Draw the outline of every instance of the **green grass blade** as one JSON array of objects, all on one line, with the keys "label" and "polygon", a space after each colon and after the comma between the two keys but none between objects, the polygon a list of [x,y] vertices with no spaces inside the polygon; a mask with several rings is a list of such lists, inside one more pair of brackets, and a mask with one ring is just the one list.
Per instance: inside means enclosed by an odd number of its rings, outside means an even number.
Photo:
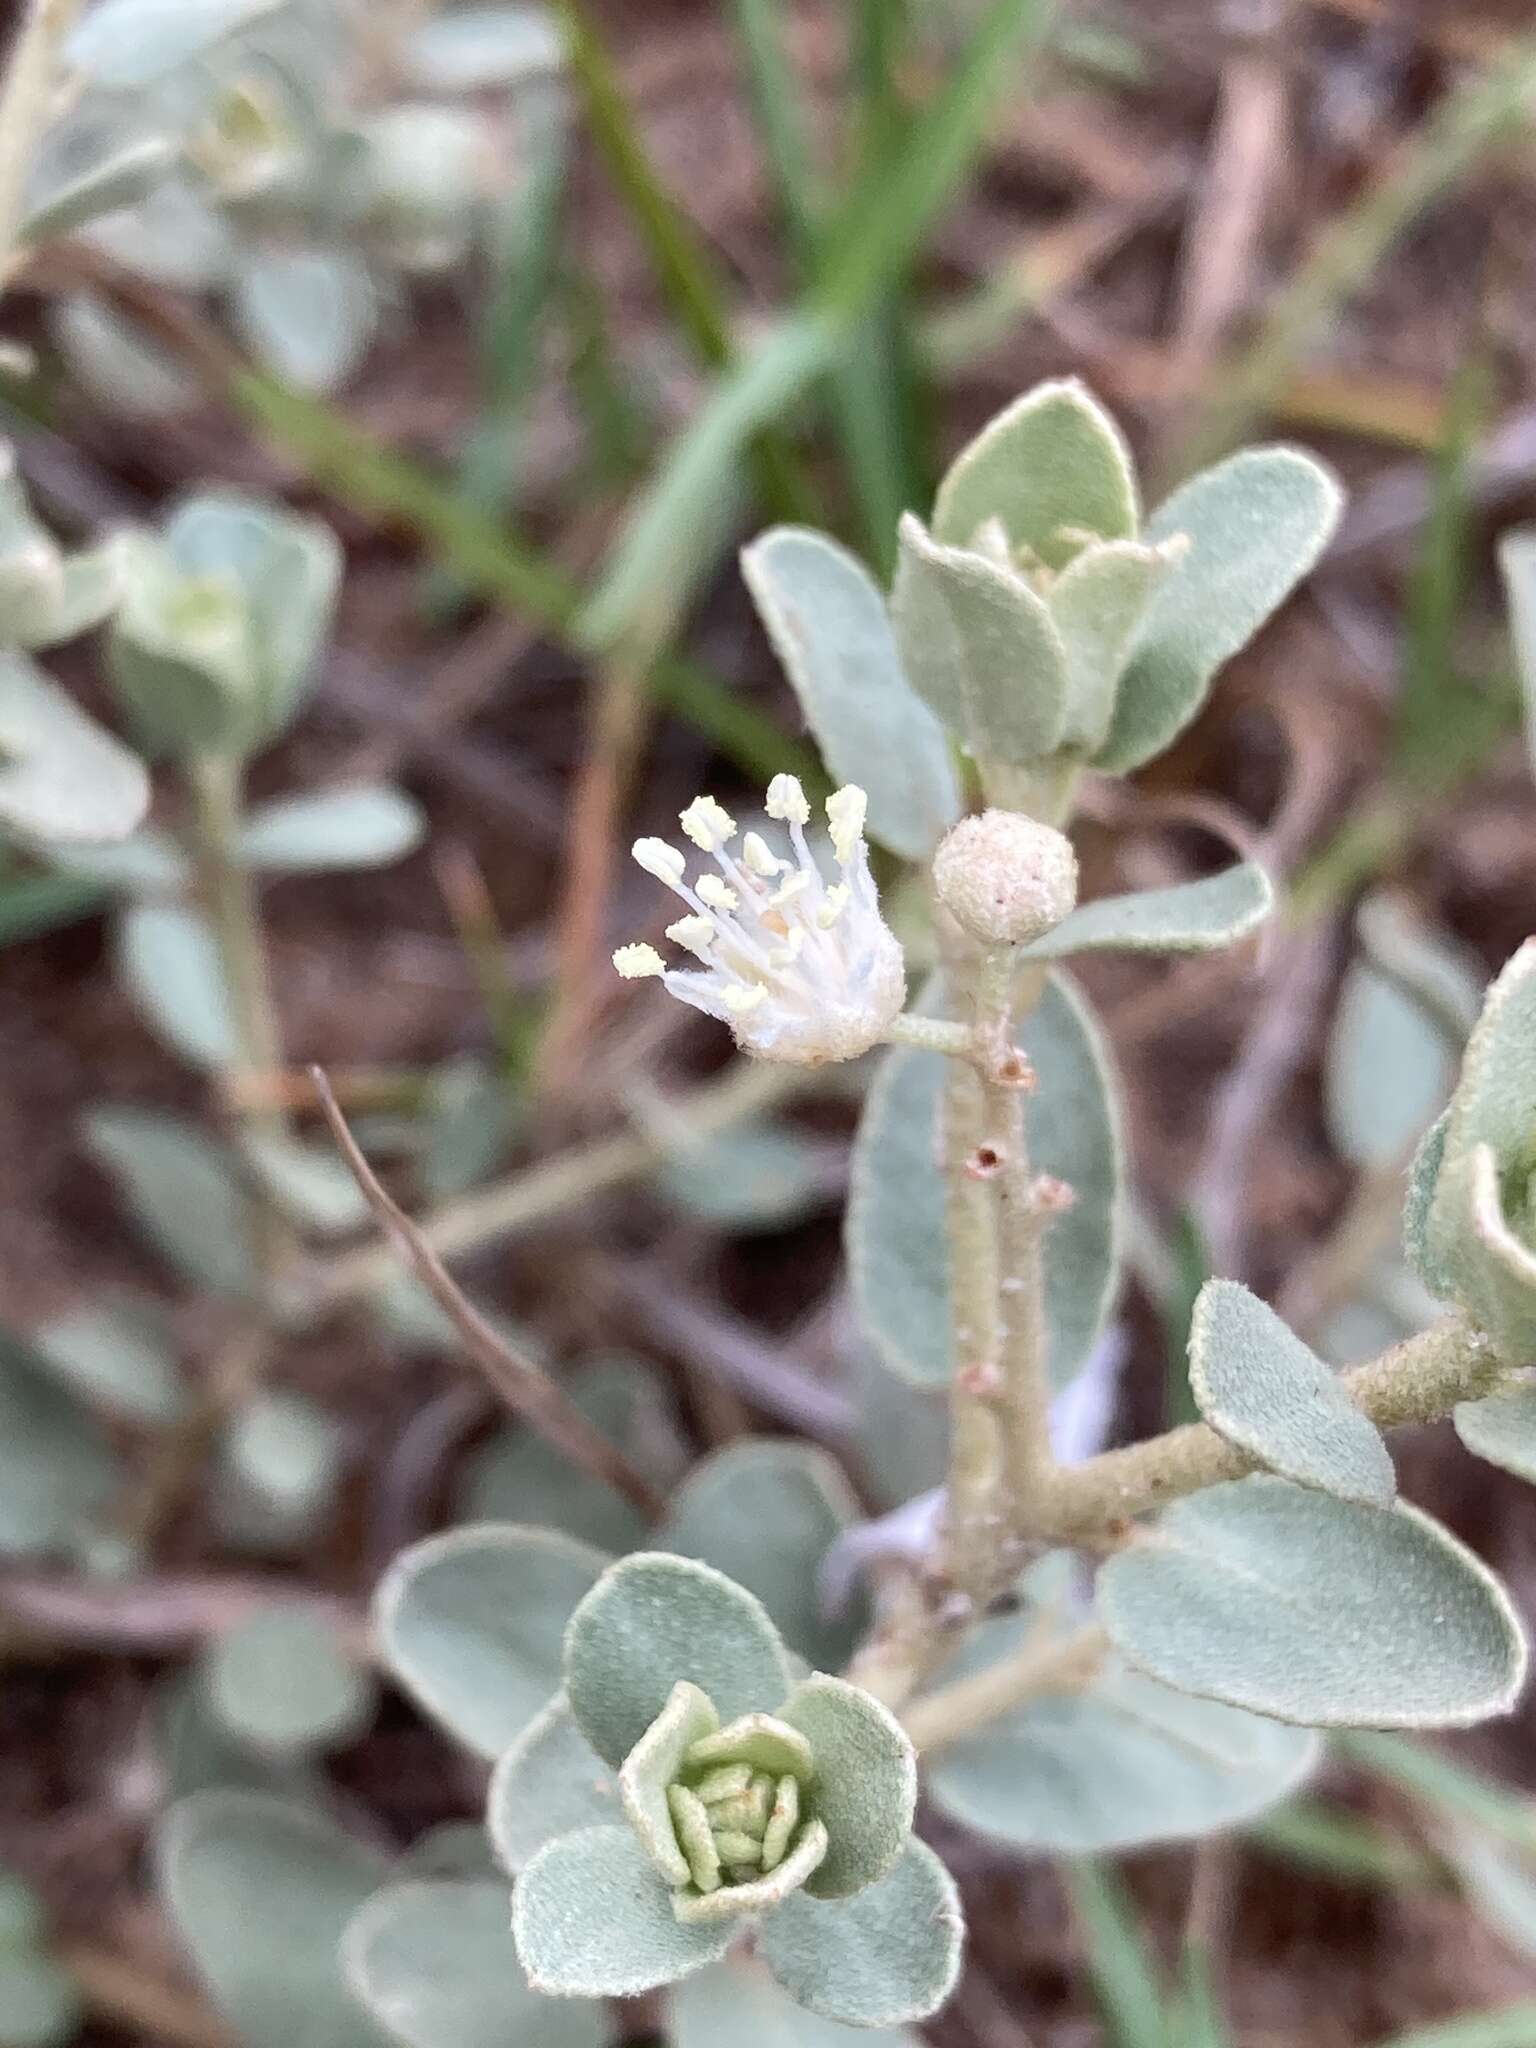
[{"label": "green grass blade", "polygon": [[1444,1888],[1444,1873],[1434,1859],[1408,1842],[1400,1842],[1349,1814],[1310,1800],[1293,1800],[1253,1823],[1245,1831],[1248,1839],[1261,1850],[1298,1867],[1349,1884],[1364,1884],[1396,1891],[1418,1891]]},{"label": "green grass blade", "polygon": [[1378,2048],[1529,2048],[1536,2039],[1536,2003],[1528,2002],[1399,2034]]},{"label": "green grass blade", "polygon": [[802,312],[780,323],[741,367],[723,378],[709,401],[675,441],[657,476],[633,507],[588,617],[588,632],[603,645],[616,645],[653,606],[664,584],[679,615],[693,592],[675,582],[678,561],[692,553],[694,578],[701,579],[709,564],[678,528],[696,522],[704,508],[720,504],[747,439],[769,417],[791,404],[838,359],[853,330],[912,257],[961,178],[983,135],[985,121],[1027,39],[1037,42],[1049,18],[1049,0],[993,0],[959,67],[911,127],[898,166],[877,166],[829,237],[820,274]]},{"label": "green grass blade", "polygon": [[1214,1982],[1209,1952],[1203,1943],[1191,1941],[1186,1946],[1182,1960],[1176,2015],[1169,2025],[1170,2048],[1232,2048],[1232,2039],[1219,2003]]},{"label": "green grass blade", "polygon": [[1085,1946],[1085,1959],[1101,2014],[1115,2048],[1184,2048],[1171,2039],[1159,1984],[1121,1884],[1103,1862],[1076,1858],[1061,1862],[1062,1875]]},{"label": "green grass blade", "polygon": [[111,899],[112,891],[89,876],[46,872],[0,876],[0,947],[22,942],[74,924],[99,912]]},{"label": "green grass blade", "polygon": [[1455,1762],[1428,1745],[1404,1737],[1351,1730],[1336,1736],[1336,1747],[1355,1764],[1383,1778],[1431,1806],[1474,1824],[1528,1851],[1536,1851],[1536,1812],[1526,1800],[1494,1779]]},{"label": "green grass blade", "polygon": [[744,62],[754,114],[765,157],[774,180],[790,248],[803,282],[811,273],[816,250],[821,202],[801,95],[782,42],[779,0],[731,0],[731,9]]}]

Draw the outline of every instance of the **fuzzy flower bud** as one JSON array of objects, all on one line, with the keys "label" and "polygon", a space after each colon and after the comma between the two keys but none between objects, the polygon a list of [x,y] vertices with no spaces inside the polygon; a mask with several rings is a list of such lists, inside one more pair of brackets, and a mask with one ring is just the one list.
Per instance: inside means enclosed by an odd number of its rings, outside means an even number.
[{"label": "fuzzy flower bud", "polygon": [[1069,840],[1060,832],[1023,814],[993,809],[960,821],[941,842],[934,859],[934,882],[940,900],[969,934],[989,944],[1026,944],[1058,925],[1075,907],[1077,896],[1077,861]]}]

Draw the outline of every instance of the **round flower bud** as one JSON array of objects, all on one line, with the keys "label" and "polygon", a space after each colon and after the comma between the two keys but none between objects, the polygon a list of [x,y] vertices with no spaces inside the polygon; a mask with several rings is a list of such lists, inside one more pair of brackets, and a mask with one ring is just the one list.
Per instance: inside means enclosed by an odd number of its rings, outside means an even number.
[{"label": "round flower bud", "polygon": [[1023,944],[1038,938],[1061,922],[1076,906],[1078,865],[1071,843],[1062,833],[1021,813],[992,809],[963,820],[948,833],[936,852],[933,873],[939,899],[968,933],[989,944]]}]

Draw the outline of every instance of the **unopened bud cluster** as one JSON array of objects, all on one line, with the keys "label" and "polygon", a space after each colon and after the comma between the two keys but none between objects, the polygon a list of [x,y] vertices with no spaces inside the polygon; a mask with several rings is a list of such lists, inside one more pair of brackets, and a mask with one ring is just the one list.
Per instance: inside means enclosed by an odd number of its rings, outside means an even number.
[{"label": "unopened bud cluster", "polygon": [[939,899],[968,934],[990,945],[1023,945],[1044,935],[1071,913],[1077,901],[1077,862],[1071,844],[1062,832],[1019,813],[990,809],[958,823],[939,846],[934,862],[934,882]]}]

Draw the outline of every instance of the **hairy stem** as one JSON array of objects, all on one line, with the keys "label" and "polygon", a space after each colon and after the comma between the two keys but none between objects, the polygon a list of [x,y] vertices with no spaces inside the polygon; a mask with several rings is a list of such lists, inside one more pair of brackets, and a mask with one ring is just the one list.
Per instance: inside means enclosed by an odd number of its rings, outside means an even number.
[{"label": "hairy stem", "polygon": [[908,1734],[919,1751],[929,1753],[968,1736],[1040,1696],[1076,1690],[1093,1677],[1109,1644],[1098,1624],[1088,1624],[1068,1635],[1045,1641],[1028,1639],[1012,1654],[915,1702],[901,1717]]},{"label": "hairy stem", "polygon": [[[1119,1526],[1181,1497],[1260,1469],[1260,1461],[1203,1423],[1185,1425],[1137,1445],[1100,1454],[1075,1467],[1057,1470],[1025,1516],[1029,1530],[1042,1540],[1095,1540],[1113,1534]],[[1378,1358],[1341,1376],[1343,1385],[1358,1408],[1381,1428],[1438,1420],[1459,1402],[1481,1398],[1499,1384],[1505,1369],[1486,1336],[1455,1315],[1398,1344]]]},{"label": "hairy stem", "polygon": [[[228,991],[243,1068],[259,1074],[274,1074],[282,1065],[281,1045],[256,894],[249,871],[240,855],[241,781],[239,763],[225,755],[206,755],[190,764],[188,779],[194,807],[196,857]],[[280,1120],[272,1110],[262,1120]],[[238,1089],[239,1075],[231,1081]]]},{"label": "hairy stem", "polygon": [[79,10],[80,0],[30,0],[12,39],[3,83],[0,87],[0,289],[8,281],[16,266],[25,188],[37,141],[47,122],[63,42]]}]

